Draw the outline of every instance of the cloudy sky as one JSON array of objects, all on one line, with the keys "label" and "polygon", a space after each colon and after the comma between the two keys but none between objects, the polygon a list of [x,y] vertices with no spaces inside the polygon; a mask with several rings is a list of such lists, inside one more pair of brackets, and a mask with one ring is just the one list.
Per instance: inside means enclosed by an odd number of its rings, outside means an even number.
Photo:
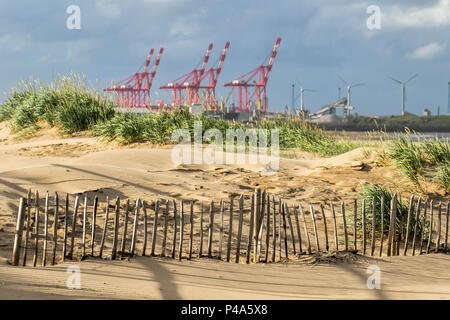
[{"label": "cloudy sky", "polygon": [[[338,87],[345,89],[338,74],[350,83],[366,83],[352,91],[352,103],[360,114],[400,114],[401,87],[387,77],[391,76],[403,81],[415,74],[420,75],[407,86],[407,111],[419,114],[425,107],[435,113],[439,104],[443,113],[447,108],[448,84],[450,80],[450,0],[317,0],[313,1],[299,0],[126,0],[57,0],[0,1],[0,100],[17,81],[31,76],[49,82],[55,74],[83,73],[99,88],[105,87],[113,80],[120,80],[136,71],[143,63],[150,47],[165,48],[154,83],[154,88],[190,71],[198,65],[209,43],[214,43],[210,64],[216,61],[226,41],[232,42],[219,82],[218,95],[226,95],[228,91],[222,88],[223,84],[257,67],[268,57],[277,36],[283,37],[268,85],[269,104],[272,110],[283,110],[286,105],[291,105],[291,85],[300,81],[304,86],[319,91],[305,95],[306,108],[314,111],[338,98]],[[78,5],[81,10],[81,30],[70,30],[66,27],[67,9],[71,5]],[[370,30],[367,26],[369,5],[377,5],[381,10],[381,29]],[[169,93],[159,92],[160,96],[170,100]]]}]

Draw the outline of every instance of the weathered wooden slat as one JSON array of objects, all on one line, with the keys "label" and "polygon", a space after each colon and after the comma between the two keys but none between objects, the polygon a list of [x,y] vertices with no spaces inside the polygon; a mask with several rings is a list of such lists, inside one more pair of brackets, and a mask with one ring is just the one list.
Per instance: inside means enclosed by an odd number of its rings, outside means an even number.
[{"label": "weathered wooden slat", "polygon": [[421,197],[419,197],[417,202],[415,215],[415,219],[413,235],[412,248],[412,256],[416,255],[415,254],[416,246],[416,239],[417,235],[418,223],[420,216],[421,201]]},{"label": "weathered wooden slat", "polygon": [[335,213],[334,204],[332,203],[330,203],[330,207],[333,219],[334,235],[335,250],[336,252],[339,251],[338,231],[337,228],[336,215]]},{"label": "weathered wooden slat", "polygon": [[254,226],[253,235],[253,262],[259,262],[258,246],[259,240],[260,219],[261,217],[261,190],[259,187],[255,189],[255,202],[254,204],[255,208],[254,213],[255,211],[253,225]]},{"label": "weathered wooden slat", "polygon": [[114,260],[116,259],[117,253],[118,233],[119,226],[120,212],[120,198],[118,197],[116,198],[115,211],[114,230],[111,259]]},{"label": "weathered wooden slat", "polygon": [[59,205],[59,198],[57,193],[55,193],[55,198],[54,196],[55,201],[54,206],[54,216],[53,233],[53,237],[52,256],[52,265],[55,265],[56,261],[57,240],[58,238],[58,225]]},{"label": "weathered wooden slat", "polygon": [[318,235],[316,223],[314,212],[314,210],[312,204],[310,204],[310,208],[311,218],[313,223],[313,227],[315,238],[316,247],[318,254],[321,251],[320,248],[319,240]]},{"label": "weathered wooden slat", "polygon": [[12,260],[12,265],[17,266],[19,265],[20,255],[20,249],[22,245],[23,230],[25,211],[25,204],[26,200],[24,198],[20,198],[19,207],[17,217],[15,232],[13,247]]},{"label": "weathered wooden slat", "polygon": [[450,202],[447,203],[446,218],[445,235],[445,250],[447,251],[449,249],[448,242],[449,224],[450,206]]},{"label": "weathered wooden slat", "polygon": [[282,217],[282,203],[281,198],[279,198],[278,205],[278,258],[280,262],[282,258]]},{"label": "weathered wooden slat", "polygon": [[299,253],[300,255],[303,254],[302,245],[302,239],[300,227],[299,221],[298,214],[295,204],[293,204],[293,207],[294,217],[296,225],[297,235],[299,246]]},{"label": "weathered wooden slat", "polygon": [[372,229],[371,236],[371,256],[374,256],[375,250],[376,232],[376,199],[374,196],[372,199],[372,223],[371,225]]},{"label": "weathered wooden slat", "polygon": [[199,254],[199,258],[201,258],[203,254],[203,219],[203,201],[201,201],[200,216],[200,237]]},{"label": "weathered wooden slat", "polygon": [[[158,220],[159,216],[159,201],[158,198],[155,202],[155,208],[153,226],[152,235],[151,252],[150,256],[155,256],[156,245],[157,237]],[[174,244],[176,241],[175,240],[174,238]]]},{"label": "weathered wooden slat", "polygon": [[76,227],[76,223],[78,211],[80,197],[81,196],[77,195],[76,196],[74,207],[74,211],[72,219],[72,223],[71,240],[71,245],[70,249],[69,254],[70,259],[73,259],[74,248],[75,244]]},{"label": "weathered wooden slat", "polygon": [[432,199],[430,202],[430,215],[429,230],[429,234],[427,246],[426,251],[427,254],[429,254],[431,246],[433,229],[434,217],[434,204]]},{"label": "weathered wooden slat", "polygon": [[29,189],[27,194],[26,207],[26,216],[25,221],[26,219],[25,232],[25,241],[23,253],[23,260],[22,265],[26,267],[27,257],[27,253],[29,244],[30,224],[31,204],[32,206],[31,199],[31,189]]},{"label": "weathered wooden slat", "polygon": [[437,253],[439,252],[441,236],[441,212],[442,206],[441,202],[439,202],[438,207],[438,215],[437,232],[435,248],[435,253]]},{"label": "weathered wooden slat", "polygon": [[409,234],[410,230],[411,218],[413,208],[414,200],[414,195],[411,195],[409,205],[407,220],[406,230],[405,237],[405,241],[404,246],[403,255],[406,256],[408,248],[409,240]]},{"label": "weathered wooden slat", "polygon": [[213,237],[214,227],[214,214],[215,212],[214,207],[214,203],[215,202],[211,201],[210,206],[209,229],[208,238],[208,257],[211,258],[212,256]]},{"label": "weathered wooden slat", "polygon": [[421,238],[420,242],[419,255],[423,254],[422,253],[424,243],[425,239],[425,228],[427,211],[428,203],[428,199],[426,199],[424,205],[424,212],[422,220],[422,226],[420,240]]},{"label": "weathered wooden slat", "polygon": [[47,190],[46,194],[45,203],[44,222],[44,238],[43,251],[42,266],[46,266],[47,258],[47,252],[48,232],[48,226],[49,206],[49,193]]},{"label": "weathered wooden slat", "polygon": [[381,197],[380,209],[381,223],[381,227],[380,244],[380,248],[379,255],[381,258],[382,254],[384,237],[384,216],[385,198],[383,194]]},{"label": "weathered wooden slat", "polygon": [[[145,200],[142,200],[141,202],[143,214],[143,220],[144,228],[143,241],[142,256],[146,256],[146,252],[148,239],[148,219],[147,212],[145,204]],[[165,248],[165,244],[164,242],[164,246]]]},{"label": "weathered wooden slat", "polygon": [[139,197],[136,202],[135,214],[134,218],[133,229],[131,247],[131,256],[134,256],[135,254],[135,250],[137,237],[137,233],[139,226],[139,216],[141,204],[141,201]]},{"label": "weathered wooden slat", "polygon": [[399,227],[397,231],[395,245],[395,253],[398,257],[400,254],[400,243],[402,238],[402,234],[404,227],[405,221],[404,215],[402,215],[400,221]]},{"label": "weathered wooden slat", "polygon": [[243,195],[240,195],[239,202],[239,211],[238,230],[236,248],[236,252],[235,263],[239,263],[240,257],[240,250],[242,233],[243,215],[243,208],[244,204],[243,199]]},{"label": "weathered wooden slat", "polygon": [[394,194],[394,195],[391,201],[390,212],[390,217],[389,230],[387,248],[387,256],[391,256],[392,254],[392,243],[394,238],[396,226],[396,216],[397,198],[397,194]]},{"label": "weathered wooden slat", "polygon": [[249,228],[249,234],[247,246],[246,258],[246,262],[247,264],[250,262],[251,246],[253,239],[254,218],[255,212],[255,193],[252,193],[251,200],[251,212]]},{"label": "weathered wooden slat", "polygon": [[94,200],[94,204],[92,221],[92,225],[91,242],[91,255],[93,258],[94,254],[95,244],[96,226],[96,222],[98,203],[98,196],[95,196]]},{"label": "weathered wooden slat", "polygon": [[65,205],[65,211],[64,228],[64,232],[63,245],[62,252],[63,260],[64,262],[67,256],[67,245],[68,229],[69,209],[69,194],[66,194]]},{"label": "weathered wooden slat", "polygon": [[173,200],[174,221],[173,234],[172,243],[172,247],[171,254],[173,260],[175,258],[175,254],[177,237],[177,209],[175,200]]},{"label": "weathered wooden slat", "polygon": [[308,254],[312,254],[311,245],[308,229],[306,219],[303,210],[302,206],[299,203],[299,210],[302,217],[305,233],[307,241],[308,249]]},{"label": "weathered wooden slat", "polygon": [[229,221],[229,225],[227,243],[227,248],[226,261],[229,262],[231,257],[231,243],[233,232],[233,197],[230,197],[230,202]]},{"label": "weathered wooden slat", "polygon": [[285,202],[285,207],[286,217],[288,222],[291,238],[293,250],[293,254],[296,255],[297,253],[296,247],[295,244],[295,237],[292,222],[291,217],[288,206]]},{"label": "weathered wooden slat", "polygon": [[266,212],[267,217],[266,218],[266,238],[265,245],[266,243],[265,250],[265,263],[267,263],[268,262],[270,246],[270,231],[271,233],[270,226],[270,196],[267,192],[266,205],[267,205]]},{"label": "weathered wooden slat", "polygon": [[33,260],[33,266],[36,267],[39,248],[39,224],[40,220],[39,218],[40,214],[39,205],[39,194],[37,190],[35,193],[35,241],[34,253]]},{"label": "weathered wooden slat", "polygon": [[363,240],[363,244],[362,242],[363,248],[363,254],[366,254],[367,240],[367,227],[366,214],[365,199],[363,199],[362,204],[362,222]]},{"label": "weathered wooden slat", "polygon": [[123,257],[125,254],[126,243],[127,237],[128,222],[129,210],[129,199],[126,200],[125,211],[124,222],[123,226],[122,239],[120,252],[120,256]]},{"label": "weathered wooden slat", "polygon": [[183,250],[184,230],[184,205],[183,200],[180,200],[180,238],[179,245],[178,258],[181,262],[182,258]]},{"label": "weathered wooden slat", "polygon": [[266,190],[264,190],[261,195],[260,200],[260,204],[258,205],[259,211],[258,227],[256,231],[258,232],[257,240],[256,257],[256,262],[260,262],[261,256],[262,238],[264,226],[265,209],[266,195]]},{"label": "weathered wooden slat", "polygon": [[345,203],[343,202],[341,202],[341,209],[343,222],[344,240],[344,245],[345,251],[348,251],[348,239],[347,226],[347,222],[345,208]]},{"label": "weathered wooden slat", "polygon": [[105,218],[103,231],[101,241],[99,255],[100,258],[103,258],[103,251],[106,238],[107,234],[109,217],[109,198],[110,197],[106,196],[105,214]]},{"label": "weathered wooden slat", "polygon": [[276,217],[277,217],[276,211],[276,207],[275,198],[276,197],[272,196],[273,210],[273,228],[272,235],[273,233],[272,245],[273,249],[271,262],[275,262],[276,257],[277,239],[277,225],[276,221],[277,221]]},{"label": "weathered wooden slat", "polygon": [[188,259],[191,260],[192,258],[193,245],[194,227],[194,218],[193,220],[194,212],[194,203],[191,199],[190,204],[190,217],[189,215],[190,221],[190,230],[189,237],[190,235],[189,242],[189,254]]},{"label": "weathered wooden slat", "polygon": [[353,226],[354,244],[354,250],[357,251],[357,201],[358,200],[354,199],[354,207],[353,214],[354,212]]},{"label": "weathered wooden slat", "polygon": [[327,253],[329,251],[329,247],[328,234],[326,218],[324,210],[324,207],[321,203],[320,206],[323,221],[324,225],[324,231],[325,237],[326,249]]},{"label": "weathered wooden slat", "polygon": [[168,220],[169,216],[170,200],[166,200],[166,208],[164,214],[164,218],[163,237],[162,243],[161,256],[163,256],[164,258],[165,255],[167,239]]},{"label": "weathered wooden slat", "polygon": [[86,242],[87,224],[87,202],[88,200],[87,195],[86,193],[84,201],[83,216],[83,226],[82,245],[82,257],[84,258],[86,255]]},{"label": "weathered wooden slat", "polygon": [[218,257],[220,261],[222,258],[222,249],[223,231],[223,223],[224,207],[224,203],[223,199],[222,198],[220,202],[220,206],[219,225],[219,240]]}]

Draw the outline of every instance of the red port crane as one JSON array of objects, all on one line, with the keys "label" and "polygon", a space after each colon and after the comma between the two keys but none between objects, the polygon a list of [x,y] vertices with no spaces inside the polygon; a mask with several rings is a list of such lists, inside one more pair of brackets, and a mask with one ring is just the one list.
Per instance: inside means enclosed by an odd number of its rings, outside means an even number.
[{"label": "red port crane", "polygon": [[[226,87],[239,87],[239,104],[235,111],[251,112],[252,107],[255,103],[254,98],[256,96],[258,109],[260,111],[262,103],[262,112],[266,112],[266,87],[269,75],[281,41],[281,37],[278,37],[271,53],[267,66],[261,65],[257,68],[232,81],[223,85]],[[249,97],[249,89],[254,88],[253,92]],[[243,92],[244,94],[244,104],[242,100]],[[261,97],[261,92],[262,94],[262,100]]]},{"label": "red port crane", "polygon": [[[185,103],[191,104],[198,103],[199,96],[199,92],[200,80],[204,73],[213,45],[211,42],[208,47],[201,66],[199,70],[195,69],[188,73],[165,85],[159,87],[159,89],[165,89],[173,91],[173,106],[177,105],[180,106]],[[187,92],[188,94],[187,100],[183,98],[183,92]]]},{"label": "red port crane", "polygon": [[[209,68],[203,75],[200,79],[200,84],[198,88],[205,92],[204,97],[205,95],[205,101],[207,105],[209,105],[211,110],[217,110],[217,105],[218,107],[217,101],[215,95],[215,89],[217,84],[218,78],[222,69],[230,43],[231,42],[226,42],[226,43],[219,60],[216,68]],[[201,83],[205,78],[208,78],[208,83],[206,86],[202,86]]]},{"label": "red port crane", "polygon": [[142,72],[137,72],[128,78],[117,83],[108,88],[103,89],[103,91],[116,93],[115,103],[124,108],[145,108],[154,109],[150,105],[150,90],[163,52],[163,48],[160,49],[153,66],[151,73],[147,72],[154,50],[152,47],[148,55],[144,66]]}]

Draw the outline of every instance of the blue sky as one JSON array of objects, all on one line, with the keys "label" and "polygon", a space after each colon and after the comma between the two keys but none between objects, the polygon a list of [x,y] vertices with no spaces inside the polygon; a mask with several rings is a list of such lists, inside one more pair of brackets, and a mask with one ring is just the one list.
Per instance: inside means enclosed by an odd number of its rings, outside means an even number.
[{"label": "blue sky", "polygon": [[[153,85],[154,89],[193,69],[200,61],[208,44],[214,42],[210,64],[216,61],[226,41],[232,42],[218,85],[218,95],[226,95],[228,91],[221,85],[259,66],[269,54],[277,36],[283,37],[268,85],[270,110],[282,110],[286,104],[291,105],[291,85],[300,80],[305,87],[319,90],[305,95],[305,106],[313,111],[335,100],[340,86],[343,94],[345,89],[338,75],[351,83],[363,82],[367,85],[352,90],[352,103],[360,114],[400,114],[401,87],[386,77],[391,76],[404,81],[417,72],[419,76],[407,86],[406,110],[419,115],[425,107],[435,113],[439,104],[443,113],[447,110],[448,85],[450,78],[450,0],[422,1],[354,0],[277,1],[193,0],[79,0],[39,1],[24,0],[20,1],[2,1],[0,5],[0,93],[6,92],[20,80],[31,76],[49,82],[53,74],[74,72],[84,74],[99,88],[105,87],[113,80],[120,80],[132,74],[142,65],[150,48],[164,47],[165,51]],[[67,7],[74,4],[81,8],[81,30],[70,30],[66,28]],[[381,8],[381,30],[369,30],[365,22],[369,17],[366,10],[372,4]],[[169,94],[160,93],[167,100],[171,99]]]}]

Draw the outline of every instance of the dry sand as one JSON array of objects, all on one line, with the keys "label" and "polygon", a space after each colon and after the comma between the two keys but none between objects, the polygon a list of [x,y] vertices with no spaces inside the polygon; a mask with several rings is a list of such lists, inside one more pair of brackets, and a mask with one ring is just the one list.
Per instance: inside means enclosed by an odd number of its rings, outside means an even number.
[{"label": "dry sand", "polygon": [[[361,148],[333,158],[321,159],[306,155],[299,159],[281,159],[279,171],[272,175],[263,175],[264,166],[255,165],[174,165],[170,159],[171,150],[167,148],[155,148],[146,144],[122,147],[89,137],[60,138],[53,130],[47,130],[26,141],[13,141],[3,123],[0,126],[0,298],[64,298],[235,299],[372,298],[450,298],[450,277],[446,271],[450,264],[450,257],[440,254],[415,257],[396,257],[380,260],[359,258],[354,262],[310,266],[306,263],[255,265],[237,265],[205,259],[181,263],[166,259],[137,258],[129,262],[92,260],[77,262],[82,271],[82,290],[69,290],[65,287],[67,263],[45,268],[13,268],[5,263],[10,257],[16,211],[19,197],[25,196],[28,189],[73,194],[97,190],[102,195],[111,197],[153,199],[157,198],[202,200],[227,198],[236,194],[249,194],[257,185],[288,200],[316,202],[351,200],[356,196],[355,189],[364,182],[389,183],[394,187],[401,187],[404,182],[392,169],[377,163],[374,150]],[[376,264],[382,269],[382,290],[367,290],[365,270],[368,264]],[[435,196],[444,196],[435,192]]]}]

